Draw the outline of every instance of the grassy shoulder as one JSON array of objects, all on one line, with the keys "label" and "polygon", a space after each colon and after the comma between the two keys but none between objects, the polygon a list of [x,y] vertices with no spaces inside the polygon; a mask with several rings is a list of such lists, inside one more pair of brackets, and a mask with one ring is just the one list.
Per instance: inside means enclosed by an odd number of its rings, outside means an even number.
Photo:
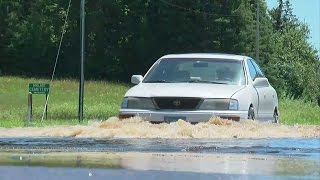
[{"label": "grassy shoulder", "polygon": [[[40,121],[43,113],[45,101],[45,95],[33,95],[33,122],[36,126],[59,125],[63,124],[67,125],[78,124],[77,115],[78,117],[78,93],[79,83],[75,80],[56,80],[51,84],[48,108],[48,120]],[[42,79],[28,79],[17,77],[0,77],[0,127],[11,127],[24,126],[26,117],[27,106],[28,83],[48,83],[48,80]],[[84,108],[85,118],[84,124],[89,119],[107,119],[108,117],[117,115],[124,94],[129,87],[128,85],[119,83],[96,81],[86,81],[85,84]]]},{"label": "grassy shoulder", "polygon": [[281,99],[280,102],[280,120],[282,124],[288,124],[292,125],[297,124],[308,124],[319,125],[320,123],[320,107],[316,105],[314,105],[310,103],[306,103],[300,100],[285,99]]},{"label": "grassy shoulder", "polygon": [[[32,125],[37,126],[66,125],[74,125],[78,124],[77,116],[78,110],[78,81],[74,80],[56,80],[51,84],[48,108],[48,119],[41,122],[40,120],[44,109],[45,97],[44,95],[33,95],[33,116]],[[49,80],[41,79],[28,79],[16,77],[0,77],[0,127],[21,127],[25,126],[27,103],[28,83],[45,83]],[[104,120],[109,117],[117,115],[123,96],[128,89],[129,85],[117,83],[98,81],[85,81],[85,97],[84,101],[85,121],[82,123],[86,124],[88,120]],[[280,103],[281,123],[286,124],[320,124],[320,107],[305,103],[299,100],[281,99]]]}]

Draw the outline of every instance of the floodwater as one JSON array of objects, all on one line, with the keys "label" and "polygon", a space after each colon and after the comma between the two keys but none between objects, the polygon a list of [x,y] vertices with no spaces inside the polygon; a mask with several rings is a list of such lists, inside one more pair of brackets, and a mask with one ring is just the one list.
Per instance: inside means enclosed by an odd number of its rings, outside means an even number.
[{"label": "floodwater", "polygon": [[89,177],[100,179],[107,177],[113,177],[117,179],[151,179],[162,179],[166,178],[173,179],[210,179],[214,178],[223,179],[262,179],[318,179],[320,175],[320,142],[318,138],[275,138],[253,139],[242,138],[218,139],[180,139],[144,138],[140,139],[130,138],[110,138],[106,139],[96,138],[45,138],[0,138],[0,179],[30,179],[37,177],[48,179],[85,179]]},{"label": "floodwater", "polygon": [[89,138],[170,138],[249,138],[320,138],[320,125],[299,125],[291,126],[269,123],[271,122],[262,122],[247,120],[237,122],[215,118],[211,119],[205,123],[191,124],[182,120],[168,124],[167,123],[157,124],[152,124],[141,119],[137,118],[122,120],[115,118],[111,118],[106,121],[93,121],[88,124],[90,125],[66,126],[59,126],[40,128],[31,127],[29,128],[0,128],[0,137],[39,137],[43,136],[48,137],[66,137]]},{"label": "floodwater", "polygon": [[68,179],[72,180],[85,179],[214,179],[320,179],[320,143],[319,126],[287,126],[269,123],[264,123],[248,121],[238,122],[225,121],[215,118],[206,123],[201,123],[194,125],[181,121],[169,124],[152,124],[136,119],[121,121],[113,117],[107,121],[93,122],[86,126],[62,126],[39,128],[20,128],[0,129],[0,180],[23,179]]}]

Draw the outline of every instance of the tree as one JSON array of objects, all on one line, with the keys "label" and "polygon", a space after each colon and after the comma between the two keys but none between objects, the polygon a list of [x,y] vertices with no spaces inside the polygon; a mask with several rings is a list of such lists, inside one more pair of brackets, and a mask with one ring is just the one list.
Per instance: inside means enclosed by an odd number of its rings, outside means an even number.
[{"label": "tree", "polygon": [[[247,55],[255,58],[256,24],[256,3],[260,2],[260,56],[259,61],[271,83],[275,86],[279,94],[287,95],[315,102],[320,99],[319,66],[319,58],[308,42],[308,28],[296,18],[289,0],[278,0],[278,7],[268,12],[266,2],[262,0],[140,0],[94,0],[86,3],[86,53],[85,70],[86,78],[95,79],[103,79],[119,81],[128,81],[133,73],[144,74],[155,61],[164,54],[177,53],[206,52],[230,53]],[[5,74],[50,77],[60,39],[68,2],[64,0],[0,0],[0,71]],[[72,4],[67,22],[67,26],[60,54],[56,75],[62,77],[78,77],[79,71],[79,46],[80,42],[79,29],[79,8],[80,0],[75,0]]]},{"label": "tree", "polygon": [[317,102],[320,97],[319,91],[320,84],[317,77],[320,77],[318,68],[320,63],[319,58],[316,53],[316,52],[308,42],[309,29],[306,25],[301,23],[293,14],[290,2],[288,0],[284,3],[279,0],[279,6],[272,10],[270,13],[273,19],[274,35],[272,36],[274,47],[273,55],[269,69],[272,69],[272,77],[277,87],[281,92],[282,94],[292,96],[295,98],[303,98],[308,101]]}]

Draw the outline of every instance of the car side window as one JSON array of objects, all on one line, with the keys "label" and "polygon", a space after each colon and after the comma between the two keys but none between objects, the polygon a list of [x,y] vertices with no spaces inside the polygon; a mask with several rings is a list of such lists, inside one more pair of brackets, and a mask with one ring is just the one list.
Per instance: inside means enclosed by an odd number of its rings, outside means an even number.
[{"label": "car side window", "polygon": [[259,66],[255,61],[251,59],[250,61],[251,61],[257,73],[257,76],[260,77],[265,77],[264,74]]},{"label": "car side window", "polygon": [[257,77],[257,73],[256,70],[250,60],[247,61],[248,66],[251,79],[253,80]]}]

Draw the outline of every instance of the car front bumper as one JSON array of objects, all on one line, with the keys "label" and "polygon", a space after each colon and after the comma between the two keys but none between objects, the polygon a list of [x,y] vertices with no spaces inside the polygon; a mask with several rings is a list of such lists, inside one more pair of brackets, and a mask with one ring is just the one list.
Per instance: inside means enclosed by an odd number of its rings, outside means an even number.
[{"label": "car front bumper", "polygon": [[185,120],[185,121],[197,123],[198,122],[207,122],[210,118],[215,117],[220,117],[225,119],[229,119],[233,120],[238,121],[241,119],[247,119],[248,112],[246,111],[209,111],[205,110],[189,111],[184,111],[154,110],[149,110],[129,109],[120,109],[119,119],[123,119],[128,118],[136,116],[140,117],[147,121],[156,122],[172,122],[181,119]]}]

